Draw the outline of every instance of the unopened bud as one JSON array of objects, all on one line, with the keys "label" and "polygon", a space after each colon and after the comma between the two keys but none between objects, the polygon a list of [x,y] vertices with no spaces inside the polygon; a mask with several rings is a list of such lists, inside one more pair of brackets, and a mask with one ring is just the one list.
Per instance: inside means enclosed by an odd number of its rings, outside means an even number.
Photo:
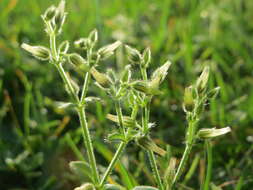
[{"label": "unopened bud", "polygon": [[194,88],[192,86],[188,86],[190,87],[185,88],[184,97],[183,108],[185,112],[189,112],[193,111],[194,107]]},{"label": "unopened bud", "polygon": [[209,76],[209,70],[210,70],[209,66],[206,66],[202,72],[200,76],[197,80],[196,85],[196,87],[199,93],[202,93],[206,88]]},{"label": "unopened bud", "polygon": [[90,46],[90,39],[86,38],[80,38],[80,39],[74,42],[75,47],[77,48],[84,49],[88,49]]},{"label": "unopened bud", "polygon": [[108,88],[110,87],[112,83],[109,77],[106,75],[97,71],[93,66],[90,71],[93,77],[99,85],[103,87],[104,88]]},{"label": "unopened bud", "polygon": [[[123,116],[123,126],[126,127],[134,127],[136,125],[136,121],[132,119],[133,118],[127,116]],[[119,119],[117,115],[107,114],[106,118],[116,123],[119,123]]]},{"label": "unopened bud", "polygon": [[46,11],[42,17],[47,21],[48,21],[52,19],[53,19],[56,14],[56,7],[54,6],[50,6]]},{"label": "unopened bud", "polygon": [[223,135],[230,132],[231,130],[231,128],[230,127],[227,127],[219,129],[214,128],[208,129],[200,129],[198,133],[198,137],[204,139],[208,139]]},{"label": "unopened bud", "polygon": [[132,83],[132,87],[136,90],[144,93],[148,95],[156,95],[160,94],[160,92],[157,87],[158,86],[153,86],[151,82],[149,81],[136,81]]},{"label": "unopened bud", "polygon": [[62,42],[59,46],[58,51],[58,52],[62,54],[66,54],[69,48],[69,42],[67,41]]},{"label": "unopened bud", "polygon": [[65,0],[61,0],[57,8],[58,13],[56,14],[59,14],[62,18],[65,14]]},{"label": "unopened bud", "polygon": [[35,57],[41,60],[49,60],[50,56],[50,50],[42,46],[31,46],[27,44],[23,43],[21,46],[22,48],[30,53]]},{"label": "unopened bud", "polygon": [[152,75],[151,79],[152,83],[153,83],[159,86],[164,80],[166,78],[168,71],[169,67],[170,69],[171,63],[170,61],[167,61],[164,65],[155,70],[153,74]]},{"label": "unopened bud", "polygon": [[137,141],[138,144],[143,148],[147,150],[150,150],[162,156],[165,156],[166,152],[166,151],[156,145],[155,142],[150,138],[145,136],[140,138]]},{"label": "unopened bud", "polygon": [[86,183],[80,186],[81,187],[77,187],[73,190],[96,190],[95,186],[93,184],[89,183]]},{"label": "unopened bud", "polygon": [[124,70],[122,75],[121,80],[123,82],[130,82],[131,76],[131,66],[129,65],[127,65]]},{"label": "unopened bud", "polygon": [[87,69],[88,68],[88,64],[87,62],[83,57],[76,53],[72,53],[74,54],[70,54],[68,57],[69,62],[75,66],[77,66],[77,67],[81,65],[87,65]]},{"label": "unopened bud", "polygon": [[119,41],[117,41],[113,43],[105,46],[99,49],[97,53],[100,57],[101,60],[104,60],[108,58],[112,55],[113,55],[115,50],[121,45],[121,42]]},{"label": "unopened bud", "polygon": [[63,16],[59,13],[57,13],[54,20],[54,24],[56,24],[54,26],[55,30],[59,33],[57,34],[61,33],[63,24],[64,24],[66,17],[67,14],[65,13],[64,12]]},{"label": "unopened bud", "polygon": [[128,57],[128,60],[133,64],[140,64],[140,63],[142,59],[142,57],[139,51],[138,50],[131,47],[127,45],[125,46],[126,48],[127,53]]},{"label": "unopened bud", "polygon": [[220,87],[217,87],[209,91],[207,95],[208,99],[215,99],[219,93],[220,91]]},{"label": "unopened bud", "polygon": [[142,56],[144,61],[145,67],[148,67],[149,63],[150,65],[151,59],[151,52],[150,48],[146,48],[143,52]]},{"label": "unopened bud", "polygon": [[94,29],[94,30],[90,32],[88,39],[89,39],[93,47],[95,45],[98,39],[98,33],[96,29]]}]

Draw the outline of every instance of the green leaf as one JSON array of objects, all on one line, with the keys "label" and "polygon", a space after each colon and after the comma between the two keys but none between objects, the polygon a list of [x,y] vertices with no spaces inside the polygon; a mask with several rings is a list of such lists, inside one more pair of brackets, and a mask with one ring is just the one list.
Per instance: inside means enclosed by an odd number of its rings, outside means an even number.
[{"label": "green leaf", "polygon": [[90,168],[88,163],[84,161],[71,161],[69,164],[69,166],[73,173],[77,175],[80,179],[81,180],[87,180],[87,176],[90,179],[92,179]]}]

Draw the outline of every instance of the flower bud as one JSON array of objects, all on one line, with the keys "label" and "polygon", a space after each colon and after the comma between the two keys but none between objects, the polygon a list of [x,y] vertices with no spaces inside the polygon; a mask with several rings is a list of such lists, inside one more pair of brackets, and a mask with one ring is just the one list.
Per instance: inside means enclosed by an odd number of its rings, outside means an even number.
[{"label": "flower bud", "polygon": [[151,59],[151,52],[150,48],[146,48],[143,52],[142,56],[144,61],[145,66],[148,67],[149,63],[150,65]]},{"label": "flower bud", "polygon": [[23,43],[21,46],[22,48],[30,53],[35,57],[41,60],[49,60],[50,56],[50,50],[42,46],[31,46],[27,44]]},{"label": "flower bud", "polygon": [[219,93],[220,89],[220,87],[217,87],[209,91],[207,95],[208,99],[215,99]]},{"label": "flower bud", "polygon": [[160,94],[160,92],[157,87],[158,86],[151,85],[153,84],[149,81],[136,81],[132,83],[132,87],[136,90],[146,94],[149,95],[156,95]]},{"label": "flower bud", "polygon": [[154,141],[150,138],[146,136],[142,137],[138,139],[137,138],[137,143],[143,148],[147,150],[150,150],[162,156],[165,156],[166,152],[166,151],[156,145]]},{"label": "flower bud", "polygon": [[42,17],[44,18],[44,20],[48,21],[52,19],[53,19],[56,14],[56,7],[54,6],[50,6],[46,11]]},{"label": "flower bud", "polygon": [[168,71],[169,67],[170,69],[171,63],[170,61],[167,61],[164,65],[155,70],[151,77],[151,80],[153,84],[159,86],[164,80],[167,75]]},{"label": "flower bud", "polygon": [[219,129],[214,128],[208,129],[200,129],[198,133],[198,137],[204,139],[208,139],[223,135],[230,132],[231,130],[231,128],[230,127],[227,127]]},{"label": "flower bud", "polygon": [[123,82],[130,82],[131,78],[131,66],[129,65],[127,65],[124,70],[122,75],[121,80]]},{"label": "flower bud", "polygon": [[110,87],[112,83],[110,78],[106,75],[97,71],[93,66],[90,71],[93,77],[99,85],[103,87],[104,88],[108,88]]},{"label": "flower bud", "polygon": [[190,87],[185,88],[184,96],[183,109],[186,112],[192,112],[194,108],[194,90],[192,86],[188,86]]},{"label": "flower bud", "polygon": [[108,58],[112,55],[113,55],[115,50],[121,45],[121,42],[119,41],[117,41],[113,43],[105,46],[99,49],[97,53],[100,57],[101,60],[104,60]]},{"label": "flower bud", "polygon": [[62,42],[59,46],[58,51],[58,52],[62,54],[66,54],[69,48],[69,42],[67,41]]},{"label": "flower bud", "polygon": [[125,46],[126,48],[127,53],[128,57],[128,60],[133,64],[140,64],[141,60],[142,60],[142,56],[138,50],[131,47],[127,45]]},{"label": "flower bud", "polygon": [[[127,116],[123,116],[123,126],[126,127],[134,127],[136,125],[136,121],[132,119],[133,118]],[[117,115],[107,114],[106,118],[116,123],[119,123],[119,119]]]},{"label": "flower bud", "polygon": [[82,185],[81,186],[74,189],[75,190],[96,190],[95,186],[92,184],[90,183],[86,183]]},{"label": "flower bud", "polygon": [[80,39],[74,42],[75,47],[77,48],[84,49],[88,49],[90,46],[90,42],[91,44],[90,39],[86,38],[80,38]]},{"label": "flower bud", "polygon": [[66,17],[67,14],[65,12],[62,16],[58,11],[56,15],[54,18],[54,29],[59,33],[57,34],[61,33],[63,24],[64,24]]},{"label": "flower bud", "polygon": [[209,66],[206,66],[202,72],[200,76],[197,80],[196,85],[196,87],[199,93],[202,93],[206,88],[209,76],[209,70],[210,70]]},{"label": "flower bud", "polygon": [[81,65],[83,65],[87,66],[86,68],[88,69],[89,67],[87,62],[83,57],[76,53],[72,53],[74,54],[70,54],[68,57],[69,62],[75,66],[78,67]]},{"label": "flower bud", "polygon": [[90,40],[92,46],[93,46],[97,43],[98,37],[98,33],[96,29],[94,29],[94,30],[90,32],[88,39]]}]

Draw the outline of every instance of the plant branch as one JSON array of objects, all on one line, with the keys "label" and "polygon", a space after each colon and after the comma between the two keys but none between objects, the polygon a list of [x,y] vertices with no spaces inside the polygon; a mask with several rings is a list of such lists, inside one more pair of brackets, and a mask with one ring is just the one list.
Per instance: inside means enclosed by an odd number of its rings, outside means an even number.
[{"label": "plant branch", "polygon": [[119,160],[120,156],[124,150],[127,144],[126,142],[121,142],[116,152],[109,165],[101,181],[99,186],[102,187],[103,187],[103,186],[105,183],[109,175],[111,174],[112,170],[114,167],[117,161]]},{"label": "plant branch", "polygon": [[186,162],[188,161],[190,153],[192,149],[193,144],[195,139],[195,134],[196,122],[194,121],[189,121],[189,124],[186,136],[186,146],[184,151],[183,156],[180,162],[176,173],[173,180],[173,186],[180,178],[184,171]]},{"label": "plant branch", "polygon": [[211,144],[209,140],[206,140],[205,143],[205,145],[207,153],[207,168],[205,180],[204,184],[204,188],[202,189],[206,190],[209,190],[209,186],[211,178],[212,170],[212,148]]},{"label": "plant branch", "polygon": [[80,122],[82,129],[82,133],[85,143],[89,160],[89,161],[91,168],[95,184],[98,184],[100,180],[99,179],[99,175],[97,169],[96,161],[95,157],[92,143],[89,131],[88,126],[86,119],[85,109],[83,105],[82,107],[78,108],[77,110],[79,117]]}]

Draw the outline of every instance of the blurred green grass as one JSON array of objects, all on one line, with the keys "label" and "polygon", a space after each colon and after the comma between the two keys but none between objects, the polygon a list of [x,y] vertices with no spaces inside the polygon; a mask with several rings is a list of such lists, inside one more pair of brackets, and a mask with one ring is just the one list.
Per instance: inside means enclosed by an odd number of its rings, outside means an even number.
[{"label": "blurred green grass", "polygon": [[[211,78],[209,82],[210,87],[221,86],[221,93],[217,101],[211,103],[208,111],[201,123],[201,127],[223,127],[229,125],[233,130],[231,135],[215,140],[213,182],[218,185],[228,182],[223,189],[250,189],[253,184],[252,170],[253,130],[252,126],[253,120],[253,75],[253,56],[253,1],[241,0],[194,0],[190,1],[184,0],[149,0],[85,0],[81,1],[67,0],[68,17],[61,39],[72,41],[87,35],[94,28],[98,28],[100,45],[119,39],[140,49],[150,45],[153,55],[152,64],[156,67],[169,58],[173,63],[166,81],[162,88],[164,94],[154,99],[152,110],[152,121],[156,121],[158,126],[154,129],[154,136],[162,145],[171,144],[174,156],[180,156],[182,152],[185,127],[184,115],[181,106],[184,88],[196,79],[203,65],[207,64],[211,65]],[[74,150],[77,146],[84,154],[77,118],[70,112],[65,112],[56,108],[55,101],[63,101],[66,97],[60,79],[51,65],[37,61],[25,54],[19,47],[22,42],[47,45],[49,40],[45,34],[40,16],[48,6],[58,1],[46,0],[0,0],[0,7],[0,139],[0,189],[12,189],[16,188],[31,189],[70,189],[78,183],[69,170],[68,161],[79,159]],[[105,166],[113,153],[113,147],[110,143],[105,148],[102,141],[113,128],[105,119],[106,113],[110,112],[112,106],[110,102],[105,105],[91,105],[88,110],[90,126],[93,134],[100,163]],[[126,187],[136,183],[144,184],[148,178],[150,186],[154,183],[150,177],[145,158],[136,146],[130,145],[127,151],[129,156],[123,156],[123,161],[127,170],[131,171],[134,175],[126,179],[124,175],[125,169],[118,165],[117,173]],[[197,188],[203,168],[204,153],[198,143],[194,151],[202,155],[196,173],[187,185]],[[121,68],[125,61],[120,59],[120,54],[116,60],[110,60],[105,67]],[[92,87],[90,93],[105,97],[96,87]],[[70,134],[72,141],[66,140],[66,134]],[[116,174],[112,181],[118,181]],[[161,160],[161,165],[165,164],[166,160]],[[141,180],[137,182],[132,181],[137,178]]]}]

